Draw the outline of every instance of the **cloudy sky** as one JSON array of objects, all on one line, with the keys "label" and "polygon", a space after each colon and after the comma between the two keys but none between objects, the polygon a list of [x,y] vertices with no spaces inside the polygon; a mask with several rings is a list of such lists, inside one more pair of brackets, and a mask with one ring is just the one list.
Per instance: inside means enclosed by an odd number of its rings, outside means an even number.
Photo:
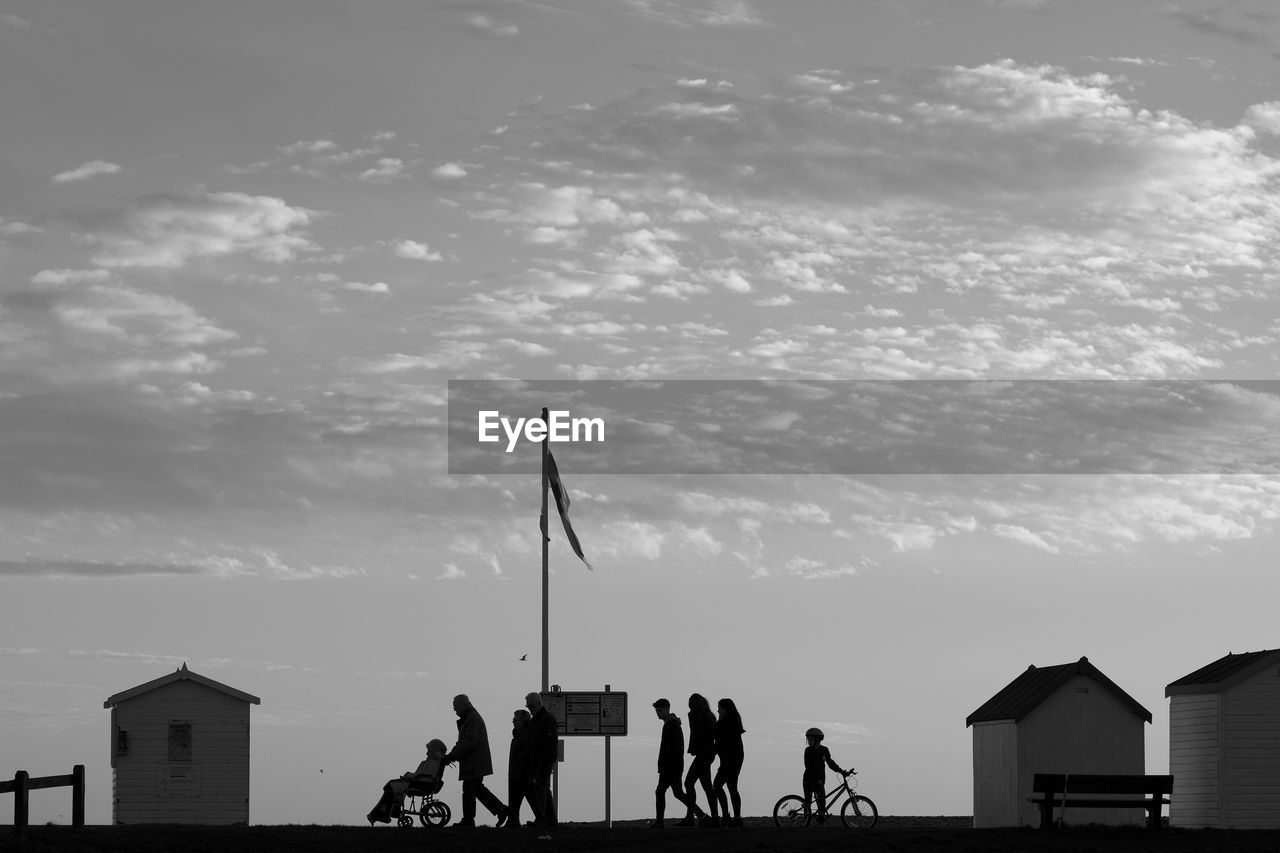
[{"label": "cloudy sky", "polygon": [[[182,665],[253,695],[253,821],[360,823],[386,778],[414,765],[426,738],[452,739],[451,695],[470,693],[505,758],[508,715],[539,682],[538,477],[449,472],[448,380],[775,380],[792,391],[830,380],[896,380],[875,407],[823,408],[823,399],[740,398],[695,420],[707,435],[751,435],[765,457],[824,459],[833,416],[851,411],[929,462],[900,469],[788,468],[783,474],[700,455],[700,466],[611,473],[557,448],[591,573],[553,536],[551,680],[570,690],[628,690],[632,733],[613,748],[615,818],[649,815],[656,734],[652,698],[735,697],[746,722],[745,811],[758,815],[799,784],[803,729],[815,723],[887,815],[972,812],[969,713],[1026,667],[1088,658],[1156,715],[1147,738],[1147,770],[1167,768],[1166,684],[1227,652],[1274,648],[1274,551],[1280,503],[1273,386],[1280,341],[1280,15],[1267,0],[870,0],[856,3],[747,0],[402,0],[185,3],[0,0],[0,751],[7,767],[45,775],[89,765],[89,821],[110,820],[107,697]],[[1036,428],[1003,410],[936,408],[923,380],[1125,380],[1113,417],[1090,416],[1029,382]],[[575,739],[563,767],[564,818],[603,817],[601,744]],[[1113,462],[1081,475],[1038,463],[1091,452],[1093,423]],[[622,436],[646,434],[635,409],[600,400]],[[65,796],[33,796],[32,819],[70,819]],[[973,446],[1013,467],[964,464]],[[1159,465],[1115,464],[1141,449]]]}]

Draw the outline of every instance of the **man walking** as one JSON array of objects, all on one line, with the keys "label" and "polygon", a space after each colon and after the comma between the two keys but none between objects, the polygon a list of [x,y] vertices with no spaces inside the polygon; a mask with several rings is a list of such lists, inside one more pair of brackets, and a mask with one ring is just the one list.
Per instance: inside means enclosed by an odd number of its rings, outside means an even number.
[{"label": "man walking", "polygon": [[678,801],[701,817],[706,816],[684,792],[682,781],[685,745],[680,718],[671,712],[669,699],[661,698],[653,703],[656,715],[663,723],[658,760],[658,783],[655,793],[655,820],[650,826],[663,829],[667,788],[669,788]]},{"label": "man walking", "polygon": [[557,826],[557,811],[551,790],[551,780],[558,757],[558,722],[554,716],[543,704],[539,693],[531,692],[525,696],[526,707],[531,714],[530,729],[530,745],[534,776],[534,787],[530,801],[535,814],[535,825]]},{"label": "man walking", "polygon": [[484,784],[484,777],[493,774],[492,760],[485,722],[464,693],[453,698],[453,707],[457,717],[458,741],[443,760],[445,765],[456,762],[459,766],[459,778],[462,782],[462,802],[463,816],[457,825],[461,827],[474,827],[477,799],[497,818],[497,826],[502,827],[509,815],[509,810]]}]

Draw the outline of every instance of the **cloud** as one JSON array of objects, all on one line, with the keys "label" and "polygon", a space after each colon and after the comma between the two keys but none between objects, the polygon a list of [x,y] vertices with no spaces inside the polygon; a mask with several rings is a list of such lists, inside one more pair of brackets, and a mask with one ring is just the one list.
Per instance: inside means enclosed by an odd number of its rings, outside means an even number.
[{"label": "cloud", "polygon": [[35,274],[31,280],[33,284],[59,287],[71,284],[102,283],[108,281],[112,276],[111,271],[100,269],[89,270],[67,269],[45,269]]},{"label": "cloud", "polygon": [[675,27],[735,27],[758,26],[765,23],[757,14],[752,6],[744,0],[673,0],[625,0],[627,8],[635,15]]},{"label": "cloud", "polygon": [[326,153],[337,149],[337,145],[334,141],[326,139],[302,140],[282,147],[278,150],[285,156],[294,156],[300,154],[308,154],[312,155]]},{"label": "cloud", "polygon": [[[565,110],[541,123],[533,157],[527,136],[508,131],[484,157],[487,193],[468,215],[523,240],[534,258],[448,311],[460,323],[490,322],[500,317],[544,331],[557,311],[605,298],[638,306],[666,296],[709,311],[708,299],[742,294],[731,333],[741,338],[738,367],[782,375],[907,377],[1060,376],[1094,377],[1195,376],[1264,357],[1275,331],[1233,332],[1239,312],[1257,315],[1280,255],[1280,212],[1272,204],[1280,168],[1267,135],[1275,122],[1266,104],[1251,110],[1238,125],[1216,126],[1145,106],[1119,78],[1001,60],[981,65],[866,73],[824,68],[776,79],[760,94],[691,78],[641,89],[591,111]],[[760,331],[772,324],[761,309],[784,306],[848,313],[845,296],[892,320],[895,333],[871,324],[843,324],[841,340]],[[630,375],[703,375],[721,362],[704,347],[675,352],[624,333],[612,343],[646,355],[616,368]],[[605,291],[592,284],[602,274],[632,275],[628,288]],[[678,233],[679,240],[635,241],[637,231]]]},{"label": "cloud", "polygon": [[375,165],[359,174],[359,179],[367,181],[382,182],[405,176],[405,163],[399,158],[384,157],[378,159]]},{"label": "cloud", "polygon": [[91,238],[99,247],[91,261],[107,268],[181,268],[194,261],[247,253],[267,262],[282,263],[317,249],[304,231],[318,216],[317,211],[291,206],[279,198],[234,192],[221,192],[187,196],[169,195],[146,197],[127,210],[112,213],[100,221],[89,222],[94,228]]},{"label": "cloud", "polygon": [[464,15],[460,20],[470,31],[487,36],[506,38],[517,36],[519,32],[518,26],[514,24],[501,23],[492,16],[476,12]]},{"label": "cloud", "polygon": [[1043,537],[1022,526],[999,523],[992,526],[991,531],[998,536],[1010,539],[1051,554],[1059,554],[1059,548],[1049,542]]},{"label": "cloud", "polygon": [[348,281],[341,286],[344,290],[374,294],[385,295],[391,293],[390,287],[385,282],[363,283],[365,282]]},{"label": "cloud", "polygon": [[1264,133],[1280,137],[1280,101],[1272,101],[1253,105],[1246,111],[1244,122]]},{"label": "cloud", "polygon": [[87,162],[74,169],[62,172],[53,176],[52,182],[58,184],[75,182],[89,179],[96,176],[114,174],[121,171],[121,167],[117,164],[99,160]]},{"label": "cloud", "polygon": [[394,250],[396,255],[402,258],[432,262],[438,262],[444,259],[440,251],[432,251],[426,243],[406,239],[395,244]]},{"label": "cloud", "polygon": [[432,170],[432,174],[437,177],[447,179],[456,179],[466,177],[468,173],[465,167],[461,164],[454,162],[448,162],[436,167]]},{"label": "cloud", "polygon": [[32,234],[36,234],[43,233],[43,229],[20,221],[6,221],[0,217],[0,236],[11,237]]},{"label": "cloud", "polygon": [[1226,39],[1247,46],[1267,47],[1274,44],[1257,25],[1235,23],[1227,20],[1229,12],[1223,7],[1202,11],[1189,11],[1171,7],[1165,13],[1192,29],[1204,34]]},{"label": "cloud", "polygon": [[158,575],[185,576],[206,574],[205,570],[199,566],[163,563],[88,561],[57,559],[27,559],[23,560],[0,560],[0,577],[64,577],[101,578]]},{"label": "cloud", "polygon": [[31,26],[30,22],[12,13],[0,13],[0,23],[16,29],[26,29]]}]

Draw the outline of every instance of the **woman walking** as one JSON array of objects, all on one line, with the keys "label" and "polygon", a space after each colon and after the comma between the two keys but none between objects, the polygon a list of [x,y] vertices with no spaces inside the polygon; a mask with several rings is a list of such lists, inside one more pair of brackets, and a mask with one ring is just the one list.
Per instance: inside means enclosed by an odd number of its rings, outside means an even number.
[{"label": "woman walking", "polygon": [[711,766],[716,757],[715,738],[716,718],[706,698],[698,693],[692,693],[688,701],[689,709],[688,718],[690,727],[688,753],[693,757],[684,781],[684,785],[688,799],[686,816],[679,826],[695,826],[696,798],[696,783],[700,784],[708,802],[709,815],[703,818],[702,825],[712,827],[719,825],[717,800],[713,793]]},{"label": "woman walking", "polygon": [[[720,761],[713,783],[716,799],[713,804],[718,800],[720,812],[723,816],[723,825],[738,828],[743,826],[741,814],[741,799],[738,789],[738,780],[744,760],[744,749],[742,737],[744,730],[740,714],[733,700],[729,698],[721,698],[717,706],[718,717],[715,724],[715,751]],[[730,820],[730,802],[733,816]]]}]

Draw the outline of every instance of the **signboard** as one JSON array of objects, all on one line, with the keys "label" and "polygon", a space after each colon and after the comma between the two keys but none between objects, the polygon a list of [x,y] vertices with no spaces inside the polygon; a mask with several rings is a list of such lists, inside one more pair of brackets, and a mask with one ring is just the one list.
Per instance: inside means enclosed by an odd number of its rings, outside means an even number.
[{"label": "signboard", "polygon": [[559,736],[627,736],[627,692],[551,692],[540,694],[544,706],[559,721]]},{"label": "signboard", "polygon": [[200,769],[198,765],[187,763],[158,764],[157,780],[158,784],[157,794],[161,797],[200,797]]}]

